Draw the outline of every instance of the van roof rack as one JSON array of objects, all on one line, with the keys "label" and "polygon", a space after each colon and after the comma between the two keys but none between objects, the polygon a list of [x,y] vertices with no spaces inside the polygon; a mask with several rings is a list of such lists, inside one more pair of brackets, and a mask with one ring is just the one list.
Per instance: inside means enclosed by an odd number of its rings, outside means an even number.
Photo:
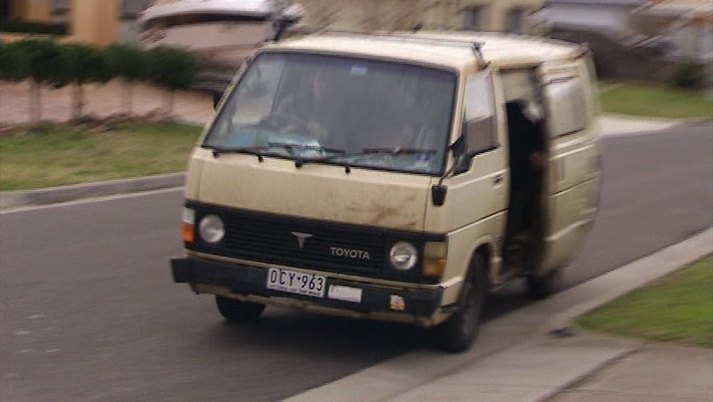
[{"label": "van roof rack", "polygon": [[415,34],[389,33],[370,33],[347,31],[327,31],[322,34],[324,35],[362,37],[365,38],[377,38],[400,42],[411,42],[432,44],[437,46],[456,47],[467,47],[471,49],[480,67],[485,68],[489,63],[485,61],[482,51],[483,42],[432,37],[413,35]]}]

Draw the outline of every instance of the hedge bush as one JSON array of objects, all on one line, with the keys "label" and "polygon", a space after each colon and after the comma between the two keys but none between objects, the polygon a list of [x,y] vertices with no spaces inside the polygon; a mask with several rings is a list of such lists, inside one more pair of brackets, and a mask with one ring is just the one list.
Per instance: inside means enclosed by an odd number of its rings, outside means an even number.
[{"label": "hedge bush", "polygon": [[0,81],[19,82],[29,78],[29,62],[26,53],[15,44],[4,44],[0,41]]},{"label": "hedge bush", "polygon": [[704,66],[700,63],[692,61],[686,61],[679,64],[675,69],[670,78],[670,84],[675,87],[687,89],[699,89],[703,87],[704,81]]},{"label": "hedge bush", "polygon": [[198,67],[198,63],[195,57],[191,54],[185,51],[175,48],[160,46],[149,51],[149,78],[151,82],[168,90],[166,94],[164,112],[170,115],[173,111],[173,92],[188,89],[193,83],[195,79]]},{"label": "hedge bush", "polygon": [[78,117],[81,113],[82,98],[81,85],[91,82],[105,82],[115,77],[120,77],[124,82],[122,94],[123,113],[131,115],[132,84],[141,81],[156,85],[167,90],[166,112],[171,112],[173,92],[188,89],[195,81],[198,68],[198,61],[195,55],[184,50],[175,48],[161,47],[146,51],[130,45],[117,44],[102,49],[82,44],[60,44],[51,40],[29,38],[6,44],[0,43],[0,80],[14,82],[31,79],[31,98],[33,102],[32,121],[39,120],[39,113],[41,109],[39,89],[41,85],[59,87],[72,83],[76,86],[73,116]]},{"label": "hedge bush", "polygon": [[29,63],[29,73],[19,79],[31,78],[40,83],[55,87],[64,86],[71,82],[87,82],[96,81],[103,82],[115,77],[119,77],[130,82],[142,81],[162,87],[170,91],[184,90],[190,87],[195,81],[199,63],[195,55],[182,49],[167,47],[160,47],[149,50],[143,50],[131,45],[117,44],[104,48],[96,48],[91,46],[71,43],[61,44],[49,39],[40,39],[28,38],[5,44],[0,42],[0,57],[4,58],[0,66],[1,80],[13,81],[16,74],[10,72],[17,69],[21,70],[25,60]]}]

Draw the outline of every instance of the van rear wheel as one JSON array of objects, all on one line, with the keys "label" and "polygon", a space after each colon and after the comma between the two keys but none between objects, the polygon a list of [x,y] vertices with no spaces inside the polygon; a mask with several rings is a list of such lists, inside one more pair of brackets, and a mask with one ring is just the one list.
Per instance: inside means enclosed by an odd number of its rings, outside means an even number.
[{"label": "van rear wheel", "polygon": [[471,266],[471,271],[468,279],[463,287],[457,311],[443,323],[436,328],[435,334],[438,347],[446,352],[457,353],[466,351],[471,347],[479,332],[481,317],[485,304],[488,289],[485,263],[482,256],[476,255]]},{"label": "van rear wheel", "polygon": [[216,296],[216,304],[219,311],[222,316],[229,321],[234,322],[242,322],[257,321],[260,316],[266,307],[264,304],[245,302],[224,297]]}]

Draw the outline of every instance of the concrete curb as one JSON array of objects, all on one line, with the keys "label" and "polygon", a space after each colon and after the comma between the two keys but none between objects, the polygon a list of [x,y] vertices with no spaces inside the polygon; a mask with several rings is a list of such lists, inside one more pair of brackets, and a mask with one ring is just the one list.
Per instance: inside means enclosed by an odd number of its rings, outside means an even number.
[{"label": "concrete curb", "polygon": [[150,176],[132,179],[122,179],[42,189],[33,190],[0,192],[0,209],[5,209],[29,206],[37,206],[72,201],[80,199],[107,196],[169,188],[180,187],[184,185],[186,173],[175,173],[171,174]]},{"label": "concrete curb", "polygon": [[598,117],[617,119],[634,122],[634,121],[649,122],[674,123],[675,124],[704,123],[713,121],[713,118],[707,117],[678,118],[669,118],[654,116],[642,116],[613,113],[602,113]]},{"label": "concrete curb", "polygon": [[710,123],[713,119],[705,118],[677,119],[650,118],[630,116],[615,115],[607,114],[598,117],[598,124],[600,132],[600,137],[604,138],[611,137],[633,136],[655,134],[665,130],[669,130],[689,126]]},{"label": "concrete curb", "polygon": [[563,337],[553,335],[552,331],[570,326],[575,318],[713,252],[713,227],[683,241],[557,294],[546,300],[532,304],[484,324],[477,346],[467,353],[459,355],[445,355],[438,351],[420,350],[398,357],[287,399],[289,401],[405,401],[443,399],[468,401],[472,400],[537,402],[547,400],[641,346],[642,341],[616,338],[586,333]]}]

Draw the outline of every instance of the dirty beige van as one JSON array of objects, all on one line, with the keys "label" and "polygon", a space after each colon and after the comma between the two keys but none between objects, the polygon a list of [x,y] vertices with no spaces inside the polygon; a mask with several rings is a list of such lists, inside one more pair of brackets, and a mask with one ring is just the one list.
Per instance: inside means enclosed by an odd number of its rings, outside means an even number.
[{"label": "dirty beige van", "polygon": [[526,277],[531,292],[538,297],[549,295],[555,278],[581,245],[592,224],[598,204],[600,145],[594,128],[597,105],[590,54],[584,47],[541,39],[497,34],[422,33],[414,34],[335,34],[307,37],[269,45],[258,51],[237,75],[190,159],[183,214],[184,257],[171,260],[174,281],[189,284],[194,292],[215,295],[219,312],[230,321],[257,320],[268,303],[328,314],[403,322],[434,328],[439,345],[447,351],[466,351],[476,337],[487,293],[515,277]]}]

